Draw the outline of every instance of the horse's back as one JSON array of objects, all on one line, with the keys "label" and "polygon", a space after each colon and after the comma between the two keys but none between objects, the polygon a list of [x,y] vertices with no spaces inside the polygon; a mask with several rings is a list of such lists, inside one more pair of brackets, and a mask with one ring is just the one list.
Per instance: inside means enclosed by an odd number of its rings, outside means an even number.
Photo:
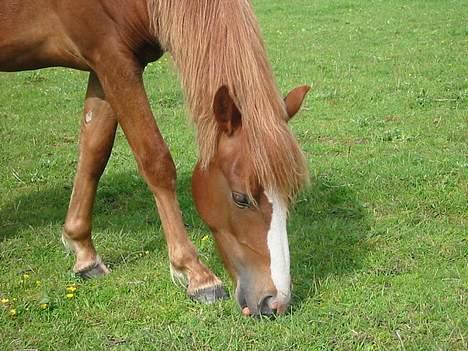
[{"label": "horse's back", "polygon": [[[127,46],[130,51],[137,51],[152,45],[149,40],[145,2],[125,0],[91,0],[69,1],[47,0],[1,0],[0,5],[0,71],[15,71],[33,69],[54,66],[62,66],[85,70],[92,70],[92,63],[95,58],[106,54],[110,46]],[[158,52],[157,44],[155,51]],[[152,57],[158,55],[148,55]]]},{"label": "horse's back", "polygon": [[41,68],[51,66],[76,66],[76,68],[85,68],[77,57],[73,58],[69,57],[75,51],[63,25],[62,14],[58,13],[57,2],[48,0],[2,0],[0,4],[0,71],[14,71]]}]

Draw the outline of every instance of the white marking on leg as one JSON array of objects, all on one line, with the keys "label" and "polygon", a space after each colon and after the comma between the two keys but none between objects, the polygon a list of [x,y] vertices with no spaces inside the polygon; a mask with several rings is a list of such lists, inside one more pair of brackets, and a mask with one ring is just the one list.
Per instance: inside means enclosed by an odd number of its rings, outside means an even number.
[{"label": "white marking on leg", "polygon": [[172,281],[175,285],[181,286],[183,288],[187,288],[188,284],[188,280],[186,274],[183,272],[179,270],[177,270],[170,262],[170,273]]},{"label": "white marking on leg", "polygon": [[272,280],[278,292],[276,299],[279,303],[287,303],[290,298],[290,259],[286,225],[287,219],[287,209],[284,203],[276,193],[267,191],[265,194],[272,206],[271,224],[267,236],[267,243],[270,254],[270,267]]},{"label": "white marking on leg", "polygon": [[87,112],[85,116],[85,123],[87,123],[87,124],[91,122],[93,117],[93,113],[91,109],[90,111]]},{"label": "white marking on leg", "polygon": [[64,233],[62,233],[61,239],[64,246],[68,254],[69,253],[74,253],[75,251],[75,250],[72,244],[66,237]]}]

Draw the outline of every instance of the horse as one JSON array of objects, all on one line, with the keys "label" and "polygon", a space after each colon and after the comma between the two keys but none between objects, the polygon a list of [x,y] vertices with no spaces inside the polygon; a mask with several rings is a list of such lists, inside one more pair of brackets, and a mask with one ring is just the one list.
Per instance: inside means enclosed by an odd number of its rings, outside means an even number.
[{"label": "horse", "polygon": [[167,53],[171,56],[179,72],[189,111],[196,126],[199,158],[192,174],[192,193],[198,212],[213,234],[218,251],[235,285],[235,297],[244,315],[281,314],[288,310],[291,294],[290,261],[286,225],[289,205],[308,178],[306,159],[286,122],[298,112],[309,89],[307,85],[296,87],[283,99],[276,84],[252,6],[249,0],[89,0],[69,1],[47,0],[2,0],[0,4],[0,71],[21,71],[56,66],[88,71],[89,75],[81,124],[79,143],[79,158],[70,201],[63,228],[62,240],[75,254],[74,273],[86,278],[108,274],[109,270],[95,250],[92,240],[92,210],[98,183],[111,153],[117,125],[121,127],[137,161],[138,169],[154,197],[166,238],[171,275],[184,280],[187,296],[207,304],[226,297],[222,281],[200,261],[196,248],[188,238],[176,195],[176,172],[173,160],[155,121],[144,89],[142,77],[145,67]]}]

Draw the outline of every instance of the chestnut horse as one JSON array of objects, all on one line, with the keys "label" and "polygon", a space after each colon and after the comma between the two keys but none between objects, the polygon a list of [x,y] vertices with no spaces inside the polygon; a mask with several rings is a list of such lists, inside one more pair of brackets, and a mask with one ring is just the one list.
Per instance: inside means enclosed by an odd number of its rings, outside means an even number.
[{"label": "chestnut horse", "polygon": [[175,192],[176,172],[172,158],[153,117],[143,84],[142,74],[146,65],[158,59],[166,52],[170,54],[179,70],[188,105],[198,132],[199,159],[193,174],[192,189],[198,211],[212,231],[224,263],[236,285],[236,298],[244,313],[252,315],[282,313],[286,310],[290,299],[289,247],[286,232],[287,206],[308,177],[305,159],[286,122],[298,111],[309,88],[305,86],[297,87],[283,100],[278,91],[250,2],[246,0],[86,0],[70,1],[48,0],[1,0],[0,5],[0,71],[16,71],[61,66],[90,72],[81,125],[78,165],[62,238],[76,256],[74,271],[86,278],[108,273],[108,269],[97,254],[91,239],[93,205],[99,180],[112,150],[117,124],[121,126],[135,156],[140,172],[154,196],[167,243],[172,275],[186,278],[188,296],[203,302],[211,302],[225,296],[222,283],[199,259],[196,249],[187,236]]}]

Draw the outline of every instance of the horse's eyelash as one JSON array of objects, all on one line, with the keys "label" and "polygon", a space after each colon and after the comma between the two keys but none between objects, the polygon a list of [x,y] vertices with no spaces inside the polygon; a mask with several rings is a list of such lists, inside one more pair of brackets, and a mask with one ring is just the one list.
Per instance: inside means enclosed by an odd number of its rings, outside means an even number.
[{"label": "horse's eyelash", "polygon": [[251,207],[251,203],[248,196],[244,194],[237,192],[232,192],[232,198],[236,205],[241,208],[246,208]]}]

